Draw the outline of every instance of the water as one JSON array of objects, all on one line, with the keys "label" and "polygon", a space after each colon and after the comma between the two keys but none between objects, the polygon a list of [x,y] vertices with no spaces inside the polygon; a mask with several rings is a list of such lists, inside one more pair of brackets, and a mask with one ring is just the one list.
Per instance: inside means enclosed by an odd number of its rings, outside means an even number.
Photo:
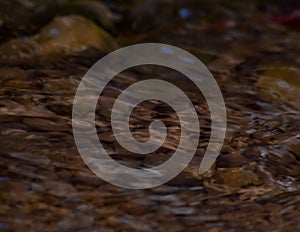
[{"label": "water", "polygon": [[[130,12],[140,12],[136,23],[121,26],[123,36],[119,40],[123,45],[139,42],[157,42],[171,44],[190,51],[208,66],[220,86],[226,102],[228,117],[228,129],[221,155],[212,169],[203,175],[198,175],[198,169],[210,135],[210,119],[207,106],[201,94],[178,73],[164,68],[149,66],[128,70],[121,74],[109,85],[97,107],[96,124],[100,139],[112,157],[124,165],[137,168],[155,166],[168,159],[176,148],[180,132],[178,118],[173,111],[161,102],[150,101],[142,104],[133,112],[131,129],[135,131],[134,136],[143,141],[148,138],[147,123],[154,118],[162,119],[171,131],[162,147],[150,155],[132,154],[121,147],[113,138],[109,120],[113,102],[122,89],[139,80],[155,76],[175,83],[185,91],[195,105],[201,127],[201,140],[195,157],[183,173],[164,185],[150,190],[126,190],[111,185],[96,177],[85,165],[76,149],[71,127],[71,109],[77,86],[86,71],[103,53],[95,49],[59,56],[43,55],[35,58],[10,60],[1,58],[0,77],[0,124],[1,128],[0,151],[0,179],[1,219],[0,228],[11,231],[26,230],[41,231],[68,230],[97,231],[186,231],[262,230],[267,231],[274,230],[295,231],[299,229],[300,185],[300,146],[299,86],[297,81],[300,65],[299,31],[272,21],[273,14],[280,14],[280,7],[266,2],[264,7],[254,2],[213,4],[208,2],[193,5],[193,1],[173,4],[168,1],[145,1],[148,3],[123,6]],[[149,28],[143,28],[149,19],[149,14],[153,19]],[[146,11],[149,3],[156,14]],[[170,21],[170,16],[177,20]]]}]

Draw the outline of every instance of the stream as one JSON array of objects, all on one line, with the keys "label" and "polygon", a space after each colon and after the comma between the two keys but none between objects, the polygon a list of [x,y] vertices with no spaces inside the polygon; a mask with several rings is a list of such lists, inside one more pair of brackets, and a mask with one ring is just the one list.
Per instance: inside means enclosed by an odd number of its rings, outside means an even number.
[{"label": "stream", "polygon": [[[126,1],[54,1],[14,0],[1,3],[0,26],[0,190],[0,230],[9,231],[207,231],[300,231],[300,224],[300,33],[300,7],[297,1],[210,1],[178,1],[164,0]],[[154,77],[174,83],[186,93],[195,107],[199,119],[201,134],[197,151],[193,159],[183,172],[167,183],[151,189],[135,190],[120,188],[104,181],[91,172],[77,150],[72,131],[72,106],[78,85],[89,68],[99,59],[109,52],[128,45],[147,42],[169,44],[186,50],[202,61],[210,70],[221,89],[227,109],[227,131],[221,154],[211,169],[200,176],[198,169],[210,137],[210,116],[207,104],[200,91],[180,73],[171,69],[153,65],[144,65],[128,69],[115,77],[100,96],[96,110],[96,127],[99,139],[112,158],[121,164],[133,168],[154,167],[168,160],[177,148],[180,135],[180,123],[174,110],[165,103],[153,100],[146,101],[135,108],[131,115],[131,129],[136,138],[144,141],[149,138],[148,125],[153,119],[160,119],[166,124],[169,133],[161,148],[150,154],[134,154],[121,147],[114,137],[110,121],[111,109],[118,95],[131,84]]]}]

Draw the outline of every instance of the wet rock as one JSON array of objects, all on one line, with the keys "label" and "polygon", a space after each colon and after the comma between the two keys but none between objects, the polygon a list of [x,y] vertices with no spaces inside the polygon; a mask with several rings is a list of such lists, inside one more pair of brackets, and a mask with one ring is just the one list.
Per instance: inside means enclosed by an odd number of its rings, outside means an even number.
[{"label": "wet rock", "polygon": [[39,28],[47,24],[57,15],[65,15],[76,14],[84,16],[92,20],[99,25],[105,28],[113,30],[115,18],[109,8],[99,1],[65,0],[12,0],[8,1],[0,1],[0,41],[7,41],[8,39],[35,33]]},{"label": "wet rock", "polygon": [[252,161],[258,162],[260,159],[260,153],[261,153],[259,149],[260,148],[254,147],[247,147],[242,153],[242,155],[248,159],[250,163]]},{"label": "wet rock", "polygon": [[63,182],[56,181],[52,181],[48,180],[43,183],[43,187],[47,190],[47,192],[55,196],[62,197],[68,197],[72,195],[73,194],[77,193],[77,191],[71,184]]},{"label": "wet rock", "polygon": [[139,201],[135,202],[131,202],[122,206],[122,210],[123,210],[127,213],[131,215],[140,215],[147,214],[148,208],[145,202]]},{"label": "wet rock", "polygon": [[221,168],[236,167],[240,167],[243,165],[248,163],[248,160],[243,156],[239,154],[235,153],[230,153],[226,154],[223,154],[219,156],[216,162],[217,167]]},{"label": "wet rock", "polygon": [[28,183],[28,189],[32,191],[34,191],[38,193],[46,193],[46,189],[41,185],[33,182],[29,182],[31,183]]},{"label": "wet rock", "polygon": [[242,168],[227,168],[225,169],[221,169],[217,170],[215,175],[216,181],[217,183],[224,184],[229,187],[232,188],[239,188],[237,189],[250,185],[258,185],[262,184],[262,182],[259,178],[254,172],[250,170],[246,170]]},{"label": "wet rock", "polygon": [[284,101],[285,103],[294,107],[300,107],[299,98],[300,100],[300,70],[295,67],[276,67],[270,68],[265,71],[257,83],[258,91],[265,95],[265,96],[278,102]]},{"label": "wet rock", "polygon": [[[174,44],[180,47],[189,46],[192,52],[202,58],[204,53],[213,56],[203,61],[214,65],[214,75],[224,95],[228,112],[228,131],[222,151],[215,169],[199,176],[198,171],[210,134],[210,120],[208,107],[202,106],[204,100],[186,84],[186,79],[174,83],[186,90],[192,101],[196,105],[203,134],[200,139],[199,148],[193,160],[183,172],[171,181],[158,187],[146,190],[131,190],[118,188],[90,173],[77,151],[71,131],[71,116],[70,112],[76,88],[88,66],[92,63],[87,52],[69,55],[67,59],[62,59],[53,53],[46,53],[43,62],[29,62],[19,65],[14,61],[1,68],[0,92],[1,153],[0,166],[2,175],[0,197],[2,222],[8,225],[11,231],[29,230],[36,231],[76,230],[89,231],[225,231],[255,230],[274,231],[280,229],[284,231],[297,231],[299,214],[299,161],[296,134],[300,133],[297,123],[299,119],[298,108],[294,111],[281,110],[289,103],[282,104],[282,100],[264,97],[268,102],[262,102],[262,92],[257,90],[255,85],[261,73],[255,73],[257,64],[269,63],[271,69],[293,66],[293,62],[299,64],[299,39],[293,39],[290,33],[277,28],[279,33],[274,34],[269,30],[262,30],[267,25],[257,25],[257,18],[246,9],[251,20],[236,20],[236,28],[226,29],[212,27],[200,32],[190,28],[203,24],[201,17],[205,17],[202,5],[192,13],[198,21],[191,21],[187,24],[163,28],[158,34],[156,31],[144,40]],[[167,72],[163,75],[159,72],[152,74],[150,67],[148,75],[143,70],[126,72],[119,80],[115,80],[108,86],[109,90],[99,99],[106,114],[96,114],[98,134],[105,149],[125,165],[139,165],[145,158],[122,151],[111,138],[110,110],[114,100],[125,87],[142,78],[155,76],[159,78],[169,76],[173,78],[172,72]],[[44,46],[53,43],[56,32],[48,28],[43,38],[23,38],[22,60],[20,59],[18,47],[9,46],[6,55],[14,49],[17,62],[24,62],[23,58],[44,54]],[[176,129],[175,117],[168,117],[174,113],[165,107],[157,107],[160,112],[155,116],[165,119],[172,128],[167,146],[156,152],[166,155],[173,150],[180,135],[180,128]],[[140,138],[146,139],[145,123],[152,118],[145,111],[154,111],[153,102],[142,107],[137,111],[138,117],[134,113],[132,131]],[[44,166],[37,157],[38,166],[33,164],[34,157],[23,155],[18,158],[6,155],[17,151],[21,153],[45,155],[52,162]],[[117,170],[111,170],[107,175],[115,174],[124,181],[128,180],[128,175]],[[173,11],[172,1],[163,1],[168,10]],[[237,72],[233,66],[242,61],[241,72]],[[257,186],[265,172],[264,185]],[[257,162],[259,172],[255,172],[253,161]],[[89,149],[91,143],[84,140],[84,146]],[[158,24],[162,23],[161,17],[154,17]],[[149,163],[156,166],[154,155]],[[266,43],[261,43],[261,37],[265,37]],[[30,2],[35,0],[14,0],[25,2]],[[245,160],[242,156],[249,160],[249,164],[244,164]],[[235,3],[223,3],[219,7],[231,4]],[[211,19],[216,19],[219,14],[215,14]],[[91,127],[82,125],[88,131]],[[65,128],[65,119],[69,127]],[[53,33],[49,39],[48,32]],[[156,0],[159,6],[162,1]],[[204,52],[195,53],[199,49]],[[171,18],[164,15],[163,19]],[[151,7],[145,8],[150,11]]]},{"label": "wet rock", "polygon": [[81,16],[75,15],[68,16],[55,18],[37,34],[28,38],[22,39],[14,39],[0,46],[0,61],[17,60],[24,58],[30,58],[42,56],[65,55],[83,51],[89,48],[95,48],[107,52],[114,50],[118,47],[114,39],[106,32],[91,21]]},{"label": "wet rock", "polygon": [[48,107],[50,110],[58,115],[65,116],[67,116],[72,114],[72,108],[69,104],[63,103],[54,103],[48,106]]},{"label": "wet rock", "polygon": [[0,46],[0,53],[1,51],[0,57],[0,61],[5,62],[3,61],[14,60],[22,59],[26,58],[33,57],[37,56],[41,54],[42,49],[41,45],[37,43],[34,39],[26,40],[16,39],[11,40],[6,43],[5,43]]},{"label": "wet rock", "polygon": [[293,153],[297,158],[298,160],[300,157],[300,139],[297,138],[297,137],[293,137],[285,141],[285,143],[289,151]]},{"label": "wet rock", "polygon": [[62,17],[57,17],[50,23],[40,31],[40,33],[36,36],[38,43],[42,45],[44,52],[48,54],[58,53],[62,52],[69,53],[86,50],[89,47],[94,47],[106,51],[110,51],[116,49],[117,47],[115,40],[106,32],[100,28],[95,24],[91,21],[81,16],[75,15],[68,16]]}]

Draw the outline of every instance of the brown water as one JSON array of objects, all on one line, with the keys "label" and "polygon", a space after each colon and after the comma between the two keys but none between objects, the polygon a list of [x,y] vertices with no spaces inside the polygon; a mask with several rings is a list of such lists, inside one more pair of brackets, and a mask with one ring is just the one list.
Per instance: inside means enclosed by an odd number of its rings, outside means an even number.
[{"label": "brown water", "polygon": [[[280,16],[280,5],[267,4],[257,4],[252,1],[212,4],[172,3],[168,1],[149,1],[149,3],[122,6],[136,22],[120,26],[123,31],[117,40],[123,45],[141,42],[157,42],[169,44],[185,49],[195,55],[207,65],[220,86],[226,103],[228,118],[228,129],[222,152],[214,167],[203,175],[198,175],[197,171],[210,135],[210,119],[207,106],[200,93],[177,72],[153,66],[145,66],[123,72],[111,82],[105,92],[100,98],[96,119],[100,140],[111,153],[113,158],[130,167],[153,166],[158,165],[171,156],[178,143],[179,126],[177,118],[173,111],[161,102],[149,101],[139,106],[132,115],[132,126],[138,139],[147,139],[147,123],[155,118],[163,119],[167,123],[170,133],[162,148],[150,155],[135,155],[121,148],[113,137],[109,121],[111,105],[124,88],[137,81],[155,76],[175,83],[187,93],[196,108],[201,126],[201,138],[195,158],[179,176],[162,186],[147,190],[129,190],[116,187],[103,181],[93,174],[84,163],[76,149],[72,133],[71,122],[72,104],[76,89],[84,74],[96,60],[105,54],[99,50],[91,49],[82,51],[81,43],[77,43],[79,50],[71,51],[64,47],[64,54],[49,53],[43,42],[37,42],[43,49],[34,58],[26,46],[25,57],[7,45],[1,48],[12,56],[1,55],[0,79],[0,124],[1,128],[0,155],[0,228],[9,231],[239,231],[243,229],[249,231],[298,231],[300,227],[300,113],[299,109],[300,77],[300,33],[290,23],[282,24],[273,19]],[[63,37],[62,44],[68,43],[68,37]],[[293,10],[286,6],[288,13]]]}]

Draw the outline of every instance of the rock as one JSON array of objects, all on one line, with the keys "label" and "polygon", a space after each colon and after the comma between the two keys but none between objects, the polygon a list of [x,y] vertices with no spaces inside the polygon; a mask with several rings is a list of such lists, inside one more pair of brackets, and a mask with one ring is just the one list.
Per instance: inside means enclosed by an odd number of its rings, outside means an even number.
[{"label": "rock", "polygon": [[0,1],[0,41],[6,41],[12,38],[19,36],[29,35],[35,33],[40,28],[47,24],[57,15],[64,15],[76,14],[81,15],[92,20],[97,24],[107,29],[112,30],[114,27],[115,18],[109,8],[102,3],[97,1],[81,0],[12,0],[8,1]]},{"label": "rock", "polygon": [[254,172],[250,170],[246,170],[242,168],[228,168],[224,169],[221,169],[217,170],[215,176],[216,182],[220,184],[224,184],[229,187],[232,188],[241,188],[245,186],[252,185],[258,185],[262,184],[261,180],[259,178]]},{"label": "rock", "polygon": [[260,158],[261,150],[260,152],[259,148],[255,147],[247,147],[242,153],[243,156],[247,158],[248,162],[259,162]]},{"label": "rock", "polygon": [[41,55],[42,51],[42,48],[40,44],[39,45],[35,39],[21,40],[23,39],[14,39],[5,43],[0,46],[0,61],[13,61],[23,59],[25,59],[39,55]]},{"label": "rock", "polygon": [[60,197],[69,197],[77,193],[77,191],[71,184],[57,181],[55,181],[48,180],[44,182],[43,185],[49,194]]},{"label": "rock", "polygon": [[117,44],[114,39],[107,32],[100,28],[90,20],[78,15],[72,15],[68,16],[55,18],[36,35],[23,39],[14,39],[5,43],[0,46],[0,61],[15,60],[44,56],[51,56],[66,55],[84,51],[90,48],[95,48],[107,52],[111,51],[118,48]]},{"label": "rock", "polygon": [[136,201],[138,202],[128,202],[128,204],[126,204],[122,205],[122,211],[123,211],[131,215],[143,215],[147,214],[147,210],[148,208],[144,201],[138,200]]},{"label": "rock", "polygon": [[300,100],[300,69],[293,67],[277,67],[275,68],[270,68],[266,70],[257,83],[258,91],[267,97],[280,103],[282,101],[299,109],[300,105],[299,98]]},{"label": "rock", "polygon": [[85,50],[89,47],[93,47],[108,52],[113,50],[117,48],[115,40],[106,32],[100,28],[90,20],[78,15],[71,15],[69,16],[61,17],[57,17],[49,24],[40,31],[39,35],[35,36],[38,42],[42,46],[45,53],[50,54],[63,52],[67,53],[81,51]]},{"label": "rock", "polygon": [[285,141],[284,141],[288,150],[294,154],[297,158],[300,158],[300,140],[298,138],[294,137],[293,137],[289,139]]},{"label": "rock", "polygon": [[240,167],[243,165],[248,163],[248,159],[243,156],[239,154],[233,153],[229,153],[227,154],[223,154],[219,156],[216,162],[217,167],[224,167],[222,168],[229,167]]}]

